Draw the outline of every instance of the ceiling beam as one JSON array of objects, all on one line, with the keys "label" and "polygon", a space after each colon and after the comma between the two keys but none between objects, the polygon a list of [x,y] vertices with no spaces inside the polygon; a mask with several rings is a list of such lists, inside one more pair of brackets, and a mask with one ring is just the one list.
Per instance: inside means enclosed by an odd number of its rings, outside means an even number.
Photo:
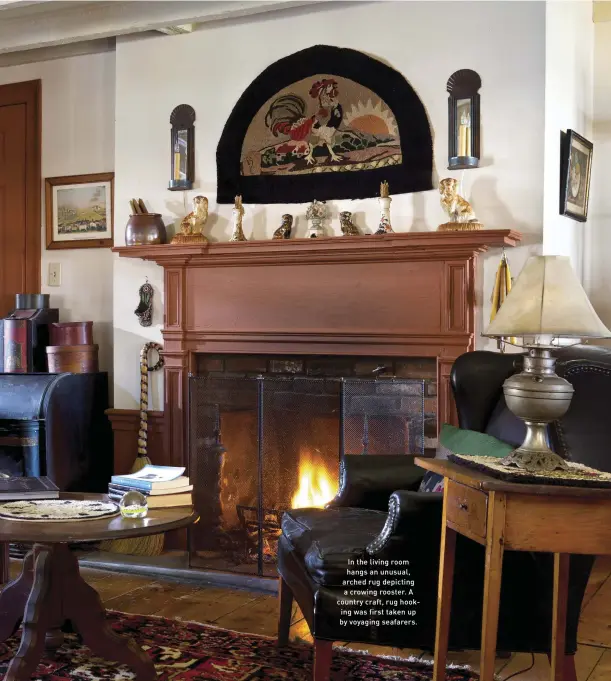
[{"label": "ceiling beam", "polygon": [[[128,34],[159,30],[171,26],[214,21],[313,4],[324,0],[231,0],[189,1],[177,0],[162,2],[144,0],[136,2],[128,1],[103,1],[82,3],[75,2],[70,6],[54,11],[50,2],[48,11],[41,10],[34,15],[21,16],[15,10],[21,1],[0,0],[7,4],[7,17],[0,15],[0,54],[63,45],[76,42],[96,40]],[[23,0],[24,4],[32,4]]]}]

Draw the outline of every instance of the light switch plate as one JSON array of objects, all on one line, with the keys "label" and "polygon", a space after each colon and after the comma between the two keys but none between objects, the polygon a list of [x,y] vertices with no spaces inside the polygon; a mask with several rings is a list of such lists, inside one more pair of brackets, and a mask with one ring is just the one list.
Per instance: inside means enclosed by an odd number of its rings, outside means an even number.
[{"label": "light switch plate", "polygon": [[49,263],[48,270],[48,286],[52,287],[61,285],[61,263]]}]

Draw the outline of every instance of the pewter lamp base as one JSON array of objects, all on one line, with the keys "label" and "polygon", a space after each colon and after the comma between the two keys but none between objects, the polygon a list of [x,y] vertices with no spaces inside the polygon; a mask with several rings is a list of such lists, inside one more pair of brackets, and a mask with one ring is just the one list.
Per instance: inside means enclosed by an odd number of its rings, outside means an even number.
[{"label": "pewter lamp base", "polygon": [[550,472],[558,469],[569,470],[566,461],[551,450],[548,445],[547,430],[548,424],[561,418],[569,408],[574,390],[569,382],[557,376],[554,370],[556,360],[548,347],[532,346],[524,360],[524,370],[506,380],[503,387],[507,406],[516,416],[524,421],[526,426],[526,435],[522,445],[501,461],[504,465],[531,472]]}]

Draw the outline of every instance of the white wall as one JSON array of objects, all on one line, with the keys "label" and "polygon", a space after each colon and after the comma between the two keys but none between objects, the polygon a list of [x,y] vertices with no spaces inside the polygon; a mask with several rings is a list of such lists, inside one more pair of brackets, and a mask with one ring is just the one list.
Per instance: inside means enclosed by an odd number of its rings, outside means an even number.
[{"label": "white wall", "polygon": [[[42,242],[42,292],[51,294],[51,304],[60,308],[60,321],[94,321],[94,341],[100,345],[100,369],[112,370],[112,254],[109,249],[77,249],[46,251],[44,191],[44,178],[48,177],[112,171],[114,164],[114,122],[115,54],[107,53],[34,63],[21,66],[0,68],[0,84],[4,84],[37,79],[42,79],[42,213],[41,220]],[[47,287],[49,262],[61,263],[61,286]]]},{"label": "white wall", "polygon": [[546,3],[546,59],[545,82],[545,137],[543,255],[568,255],[579,277],[583,278],[587,225],[561,215],[559,210],[560,192],[560,133],[570,128],[588,139],[592,138],[593,92],[593,56],[594,30],[592,2],[588,0],[551,0]]},{"label": "white wall", "polygon": [[[289,54],[317,43],[349,47],[367,52],[401,71],[425,103],[434,133],[437,176],[447,176],[447,77],[460,68],[474,68],[482,77],[482,168],[466,172],[464,188],[486,228],[514,228],[525,233],[524,245],[508,254],[515,272],[541,241],[544,102],[545,6],[542,2],[503,2],[405,2],[337,4],[207,27],[193,34],[152,40],[119,39],[116,57],[116,245],[124,243],[122,228],[129,216],[129,197],[142,197],[150,208],[162,213],[167,224],[175,223],[184,215],[192,197],[203,192],[210,200],[208,231],[211,240],[227,240],[231,227],[231,206],[215,204],[216,169],[215,151],[224,123],[245,87],[269,64]],[[161,340],[163,270],[153,264],[116,257],[114,272],[114,321],[115,407],[134,408],[138,400],[138,352],[146,340]],[[196,109],[196,188],[186,196],[165,190],[169,179],[169,115],[173,108],[184,101]],[[434,230],[444,219],[436,191],[393,197],[392,222],[395,231]],[[305,234],[304,205],[246,206],[244,225],[247,238],[268,238],[287,210],[297,216],[297,236]],[[357,213],[357,224],[371,232],[380,217],[376,200],[331,202],[335,218],[333,228],[338,234],[337,213],[345,208]],[[133,313],[137,300],[137,291],[147,275],[155,289],[156,318],[150,330],[140,327]],[[490,296],[500,252],[483,257],[483,286],[479,292],[479,329],[489,317]],[[158,374],[153,377],[155,408],[161,406],[162,382]],[[468,27],[469,40],[465,40],[461,27]]]},{"label": "white wall", "polygon": [[589,269],[586,284],[592,303],[604,323],[611,329],[611,269],[610,265],[611,251],[611,193],[609,189],[609,181],[611,174],[611,22],[595,23],[594,90],[594,110],[593,139],[594,147],[589,221],[588,226],[590,230]]}]

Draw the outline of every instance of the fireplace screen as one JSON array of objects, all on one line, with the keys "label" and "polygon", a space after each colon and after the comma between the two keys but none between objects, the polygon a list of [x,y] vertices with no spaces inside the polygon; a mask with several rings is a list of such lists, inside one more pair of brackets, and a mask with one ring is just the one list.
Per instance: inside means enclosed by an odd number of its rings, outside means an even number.
[{"label": "fireplace screen", "polygon": [[288,508],[321,507],[333,498],[338,489],[339,461],[342,454],[422,454],[424,450],[424,381],[409,379],[275,377],[194,376],[190,378],[189,392],[190,426],[189,438],[190,476],[194,486],[194,502],[201,519],[190,530],[190,559],[192,566],[264,576],[275,575],[276,551],[282,512]]}]

